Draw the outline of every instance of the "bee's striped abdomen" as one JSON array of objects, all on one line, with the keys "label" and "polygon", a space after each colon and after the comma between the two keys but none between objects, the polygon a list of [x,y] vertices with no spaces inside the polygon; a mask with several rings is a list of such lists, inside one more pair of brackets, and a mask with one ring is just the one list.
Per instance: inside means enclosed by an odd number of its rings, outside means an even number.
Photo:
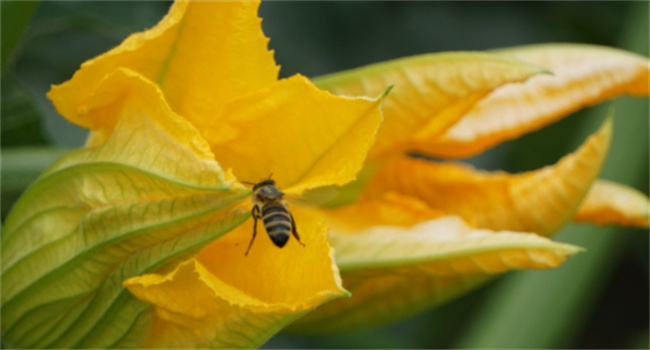
[{"label": "bee's striped abdomen", "polygon": [[265,229],[272,240],[278,247],[283,247],[288,240],[291,233],[292,227],[291,215],[286,207],[280,204],[276,205],[264,205],[262,209],[262,218]]},{"label": "bee's striped abdomen", "polygon": [[268,235],[272,241],[276,246],[281,248],[284,247],[292,234],[303,247],[306,245],[300,240],[292,214],[288,209],[284,200],[284,193],[277,188],[274,181],[269,178],[258,183],[254,184],[252,197],[254,204],[250,214],[253,218],[253,234],[245,254],[248,255],[256,236],[258,220],[261,220]]}]

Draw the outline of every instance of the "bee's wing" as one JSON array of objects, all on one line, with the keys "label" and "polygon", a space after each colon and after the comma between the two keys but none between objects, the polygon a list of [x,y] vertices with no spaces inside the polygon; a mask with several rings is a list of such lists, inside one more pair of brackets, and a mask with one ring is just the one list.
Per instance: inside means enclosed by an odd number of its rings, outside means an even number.
[{"label": "bee's wing", "polygon": [[307,191],[301,196],[290,194],[285,194],[285,199],[290,202],[295,203],[301,206],[312,207],[328,207],[336,198],[339,193],[336,187],[330,186]]},{"label": "bee's wing", "polygon": [[304,200],[309,203],[313,205],[324,207],[328,207],[341,193],[338,186],[329,186],[327,187],[323,187],[305,192],[303,195]]}]

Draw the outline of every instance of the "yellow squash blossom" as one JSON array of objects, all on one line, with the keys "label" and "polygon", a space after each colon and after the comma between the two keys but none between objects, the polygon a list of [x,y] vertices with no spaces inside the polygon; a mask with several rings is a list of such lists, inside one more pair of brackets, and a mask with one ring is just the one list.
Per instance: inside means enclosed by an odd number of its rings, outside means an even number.
[{"label": "yellow squash blossom", "polygon": [[[432,54],[373,65],[316,79],[316,84],[338,94],[352,96],[372,95],[388,84],[396,85],[383,104],[384,122],[359,180],[345,187],[338,204],[354,202],[325,212],[334,230],[331,235],[344,285],[352,294],[351,298],[334,301],[307,315],[291,326],[295,331],[318,333],[345,330],[379,324],[404,317],[448,300],[481,284],[496,273],[515,268],[540,268],[557,266],[566,255],[575,252],[575,248],[556,246],[541,249],[538,241],[524,242],[529,236],[522,231],[549,237],[573,217],[575,221],[648,227],[650,202],[645,195],[619,184],[596,180],[608,150],[612,126],[611,118],[575,152],[551,166],[520,174],[481,171],[463,164],[432,161],[426,157],[459,158],[475,155],[497,144],[542,127],[581,108],[621,94],[648,96],[650,84],[650,65],[647,58],[612,48],[571,44],[546,44],[495,51],[500,55],[543,67],[544,71],[520,83],[494,84],[501,72],[489,62],[468,54]],[[406,152],[419,154],[425,157],[407,157]],[[365,247],[363,260],[359,258],[360,247]]]},{"label": "yellow squash blossom", "polygon": [[[443,301],[483,282],[491,275],[511,269],[555,267],[580,248],[555,242],[532,233],[549,235],[570,218],[595,179],[607,149],[611,123],[607,123],[577,151],[550,168],[516,176],[480,173],[470,168],[403,157],[405,150],[442,156],[467,155],[551,121],[580,106],[625,92],[647,95],[647,60],[617,52],[605,58],[609,65],[590,67],[581,77],[564,79],[556,66],[511,52],[438,54],[402,60],[316,80],[316,84],[346,98],[321,91],[301,75],[278,81],[278,69],[262,32],[255,2],[177,2],[157,27],[128,37],[119,47],[83,64],[70,81],[53,87],[48,96],[66,119],[91,130],[86,146],[61,158],[39,178],[12,210],[2,234],[2,342],[11,347],[102,348],[106,347],[225,348],[256,347],[288,324],[329,300],[353,293],[353,297],[329,303],[300,321],[302,329],[332,330],[390,320]],[[296,195],[325,186],[341,186],[340,208],[316,210],[291,206],[304,247],[293,240],[281,250],[260,233],[249,255],[243,256],[252,234],[250,189],[241,182],[256,182],[271,175],[285,193]],[[560,77],[556,89],[530,90],[525,101],[543,95],[543,103],[529,116],[515,123],[505,112],[503,121],[478,123],[492,128],[462,127],[467,118],[490,119],[490,103],[515,109],[517,93],[498,95],[510,86],[531,86]],[[623,204],[606,207],[585,204],[578,217],[588,221],[604,210],[614,212],[609,221],[622,222],[639,211]],[[627,78],[609,79],[638,66]],[[560,58],[557,46],[541,50]],[[391,85],[395,86],[386,99],[377,98]],[[603,198],[596,193],[587,203],[598,204]],[[481,141],[466,141],[473,131]],[[577,56],[577,64],[591,61]],[[588,97],[580,91],[597,91]],[[646,202],[637,198],[634,208]],[[379,110],[383,102],[384,124]]]},{"label": "yellow squash blossom", "polygon": [[281,251],[263,236],[257,239],[248,257],[243,255],[252,233],[250,189],[235,180],[256,181],[272,176],[285,193],[297,195],[308,189],[329,185],[340,185],[353,180],[373,142],[380,122],[379,99],[337,97],[316,87],[300,75],[281,80],[257,16],[258,2],[178,2],[155,28],[128,37],[119,47],[83,64],[70,81],[53,87],[48,95],[63,117],[91,130],[86,146],[65,156],[48,169],[15,206],[2,234],[2,342],[11,347],[105,348],[160,347],[256,347],[288,323],[326,301],[345,295],[321,218],[307,210],[291,208],[305,247],[290,241]]}]

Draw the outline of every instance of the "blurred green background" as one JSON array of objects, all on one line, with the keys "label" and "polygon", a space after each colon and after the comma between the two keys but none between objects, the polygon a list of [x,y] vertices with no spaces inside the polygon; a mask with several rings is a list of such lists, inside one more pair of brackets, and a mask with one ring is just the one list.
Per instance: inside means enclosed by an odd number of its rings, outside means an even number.
[{"label": "blurred green background", "polygon": [[[521,271],[508,273],[482,288],[437,309],[381,328],[322,337],[279,334],[263,346],[270,348],[648,348],[649,278],[648,230],[568,225],[555,239],[587,247],[587,252],[572,258],[559,269],[548,271]],[[265,2],[259,10],[283,77],[299,72],[310,77],[400,57],[438,51],[479,50],[546,42],[579,42],[619,47],[648,56],[648,2]],[[1,1],[2,48],[1,137],[2,155],[2,220],[25,187],[61,152],[84,143],[85,131],[61,119],[45,97],[50,85],[67,81],[82,62],[119,44],[129,33],[151,27],[167,12],[170,2],[80,2],[72,1],[18,2]],[[616,112],[613,146],[601,177],[625,183],[648,193],[648,99],[621,98],[596,107],[586,109],[569,118],[467,161],[483,168],[523,171],[551,164],[576,148],[600,123],[611,107]]]}]

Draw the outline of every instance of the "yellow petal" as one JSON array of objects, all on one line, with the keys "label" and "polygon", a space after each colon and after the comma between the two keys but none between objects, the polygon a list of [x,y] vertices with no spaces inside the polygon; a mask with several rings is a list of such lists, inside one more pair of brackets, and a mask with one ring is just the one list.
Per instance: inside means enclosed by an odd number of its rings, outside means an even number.
[{"label": "yellow petal", "polygon": [[224,167],[230,167],[239,179],[250,182],[260,181],[273,173],[273,178],[285,192],[298,194],[307,189],[329,185],[341,185],[354,180],[365,159],[368,150],[374,142],[376,131],[381,122],[380,99],[338,97],[316,88],[304,77],[297,75],[273,84],[267,88],[233,101],[227,105],[218,123],[204,133],[205,137],[211,144],[216,157]]},{"label": "yellow petal", "polygon": [[388,225],[399,226],[408,226],[435,218],[445,216],[444,212],[431,209],[428,204],[416,198],[406,196],[391,192],[385,192],[379,198],[366,199],[362,199],[352,204],[343,206],[328,210],[321,211],[328,219],[328,223],[330,227],[338,231],[353,232],[368,228],[372,226]]},{"label": "yellow petal", "polygon": [[598,180],[593,185],[573,218],[574,221],[583,222],[589,222],[599,225],[620,225],[642,227],[649,227],[650,201],[647,196],[637,190],[624,185],[604,180]]},{"label": "yellow petal", "polygon": [[66,155],[45,172],[15,205],[6,222],[1,236],[2,280],[2,342],[10,348],[139,348],[150,324],[150,307],[133,297],[122,285],[123,279],[148,273],[185,259],[247,219],[249,213],[236,210],[235,204],[250,195],[250,191],[230,188],[227,176],[214,159],[207,144],[191,124],[171,111],[157,87],[139,74],[126,70],[117,70],[105,79],[89,101],[90,113],[113,117],[115,125],[109,138],[98,146],[81,148]]},{"label": "yellow petal", "polygon": [[279,70],[274,61],[272,52],[267,50],[268,40],[261,31],[261,19],[257,17],[258,2],[236,1],[229,2],[223,1],[187,2],[179,1],[173,4],[168,14],[152,29],[129,36],[122,44],[106,53],[84,63],[71,80],[54,87],[48,95],[60,113],[73,123],[95,130],[103,122],[86,118],[83,114],[87,98],[92,95],[104,77],[120,66],[137,72],[160,86],[174,111],[189,119],[199,129],[213,121],[221,106],[227,101],[248,91],[256,89],[275,81]]},{"label": "yellow petal", "polygon": [[[120,68],[105,77],[101,84],[87,100],[82,117],[102,122],[95,124],[104,141],[109,136],[118,121],[122,123],[125,130],[143,128],[151,134],[161,130],[161,136],[150,136],[162,138],[158,141],[176,145],[172,151],[161,154],[160,150],[147,146],[151,140],[143,137],[130,139],[128,134],[117,137],[112,142],[112,146],[106,148],[113,152],[118,148],[123,148],[119,161],[142,167],[150,164],[142,164],[144,159],[151,159],[150,165],[163,168],[155,170],[161,174],[181,176],[184,180],[209,185],[224,184],[225,178],[209,178],[203,171],[203,166],[216,164],[209,145],[202,137],[197,129],[182,117],[172,111],[159,88],[153,83],[134,71]],[[63,166],[69,166],[69,164],[58,164],[57,169]],[[140,113],[137,118],[130,115]],[[192,153],[191,157],[185,153]]]},{"label": "yellow petal", "polygon": [[170,348],[247,348],[258,347],[281,328],[310,310],[331,299],[345,295],[331,249],[327,241],[326,229],[321,220],[312,213],[298,208],[292,208],[301,239],[305,244],[305,248],[292,239],[281,250],[273,245],[263,228],[258,227],[258,235],[248,256],[244,255],[252,233],[252,220],[210,245],[193,260],[180,265],[177,269],[166,275],[146,275],[133,278],[125,282],[125,286],[140,299],[155,305],[155,315],[154,326],[148,336],[148,346]]},{"label": "yellow petal", "polygon": [[495,51],[495,53],[506,55],[542,66],[552,71],[554,75],[540,75],[528,80],[523,84],[516,84],[502,87],[478,103],[456,124],[441,137],[431,143],[428,154],[441,157],[466,157],[477,154],[506,140],[510,140],[554,122],[582,108],[622,94],[645,96],[649,95],[650,75],[650,65],[647,58],[617,49],[586,45],[551,44],[531,46]]},{"label": "yellow petal", "polygon": [[352,294],[351,298],[333,301],[312,312],[290,326],[292,330],[313,333],[323,333],[337,331],[348,331],[355,328],[370,326],[405,317],[446,301],[480,284],[495,274],[514,269],[542,269],[557,267],[569,256],[578,252],[580,248],[566,244],[556,243],[538,235],[513,232],[472,229],[459,218],[451,216],[425,222],[409,227],[380,226],[352,234],[331,234],[331,242],[336,251],[336,258],[346,287]]},{"label": "yellow petal", "polygon": [[370,154],[370,158],[387,152],[417,147],[443,132],[452,125],[474,104],[495,88],[507,83],[523,81],[535,74],[545,72],[541,68],[510,59],[482,53],[443,53],[418,56],[376,64],[345,72],[332,74],[315,80],[316,85],[339,95],[356,96],[377,96],[389,86],[394,85],[383,106],[385,120],[378,134],[377,142]]},{"label": "yellow petal", "polygon": [[557,164],[534,171],[513,175],[500,172],[480,172],[471,167],[458,164],[442,163],[406,157],[397,158],[380,171],[370,182],[362,197],[371,198],[386,191],[392,191],[417,198],[425,202],[432,208],[460,216],[479,227],[501,230],[510,230],[539,233],[545,235],[551,234],[569,220],[599,172],[609,146],[612,128],[611,118],[607,120],[598,132],[588,138],[578,150],[560,160]]}]

